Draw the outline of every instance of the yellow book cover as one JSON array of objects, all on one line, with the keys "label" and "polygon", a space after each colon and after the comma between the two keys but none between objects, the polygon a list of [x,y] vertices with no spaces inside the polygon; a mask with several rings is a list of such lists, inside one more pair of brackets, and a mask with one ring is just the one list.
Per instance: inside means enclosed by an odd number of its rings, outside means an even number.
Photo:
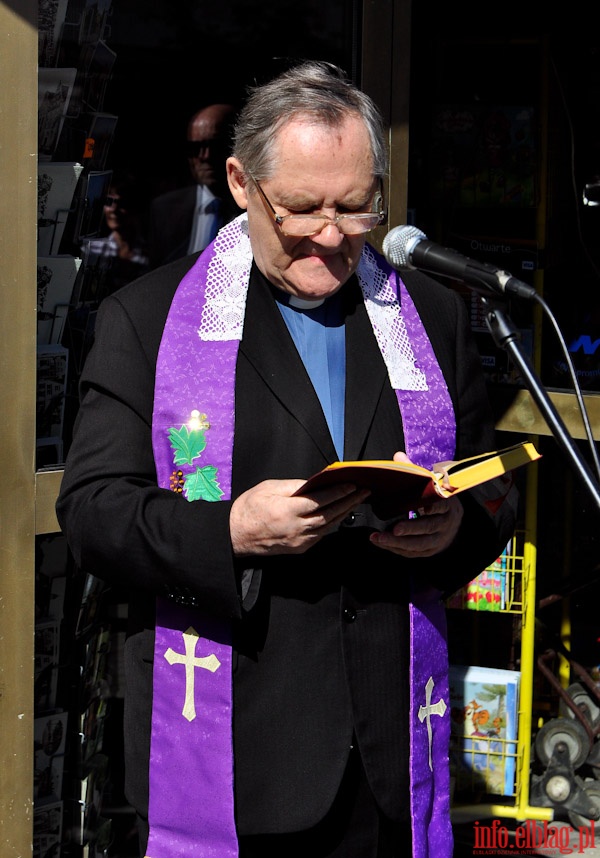
[{"label": "yellow book cover", "polygon": [[541,455],[531,442],[521,442],[503,449],[478,455],[461,460],[437,463],[431,470],[412,463],[386,460],[341,461],[333,463],[307,480],[296,494],[306,494],[311,491],[342,483],[348,483],[372,490],[368,502],[378,507],[380,517],[389,518],[407,511],[426,507],[441,497],[446,498],[479,485],[539,459]]}]

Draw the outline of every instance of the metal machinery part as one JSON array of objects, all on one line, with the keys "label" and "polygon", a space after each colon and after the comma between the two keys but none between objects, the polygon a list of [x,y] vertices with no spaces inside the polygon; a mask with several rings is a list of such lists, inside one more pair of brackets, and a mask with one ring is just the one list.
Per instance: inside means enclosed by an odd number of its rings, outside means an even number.
[{"label": "metal machinery part", "polygon": [[[591,819],[596,820],[600,819],[600,784],[595,780],[591,780],[584,783],[583,790],[590,801],[589,815],[584,815],[571,809],[568,812],[569,819],[573,827],[580,829],[589,826]],[[592,815],[594,811],[596,815]]]},{"label": "metal machinery part", "polygon": [[[589,691],[580,683],[574,683],[566,689],[566,693],[570,699],[575,705],[580,712],[582,716],[592,729],[597,728],[600,724],[600,706],[593,698]],[[564,698],[561,698],[559,706],[559,714],[564,717],[574,719],[578,716],[569,705]]]},{"label": "metal machinery part", "polygon": [[590,748],[590,742],[585,729],[577,720],[565,718],[557,718],[549,721],[539,730],[535,740],[535,746],[536,756],[545,767],[549,764],[553,756],[555,747],[560,743],[565,744],[570,763],[574,769],[579,768],[587,759]]}]

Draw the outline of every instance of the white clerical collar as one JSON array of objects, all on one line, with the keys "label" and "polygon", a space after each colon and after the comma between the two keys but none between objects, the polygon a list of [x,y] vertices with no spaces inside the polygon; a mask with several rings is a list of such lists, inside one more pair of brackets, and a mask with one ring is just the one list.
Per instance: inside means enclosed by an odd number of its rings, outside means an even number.
[{"label": "white clerical collar", "polygon": [[290,295],[288,301],[290,306],[304,310],[315,309],[323,304],[326,298],[308,299],[303,298],[294,295]]}]

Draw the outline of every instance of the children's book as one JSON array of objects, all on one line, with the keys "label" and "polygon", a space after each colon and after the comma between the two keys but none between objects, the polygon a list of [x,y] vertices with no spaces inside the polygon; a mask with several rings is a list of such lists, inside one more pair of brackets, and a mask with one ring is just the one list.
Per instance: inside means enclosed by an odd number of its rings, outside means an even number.
[{"label": "children's book", "polygon": [[500,450],[486,453],[458,461],[449,461],[436,464],[431,470],[412,463],[381,460],[347,461],[335,462],[310,478],[296,494],[302,494],[341,483],[351,483],[360,488],[369,488],[371,492],[368,502],[374,507],[381,518],[390,518],[405,512],[426,507],[440,498],[447,498],[503,475],[542,457],[531,442],[522,442]]},{"label": "children's book", "polygon": [[518,726],[518,707],[520,672],[480,666],[453,666],[449,670],[451,722],[451,750],[450,754],[451,772],[456,779],[455,788],[458,795],[465,794],[469,796],[484,794],[514,796]]},{"label": "children's book", "polygon": [[499,612],[505,610],[506,604],[507,574],[505,570],[499,569],[486,569],[457,592],[446,603],[446,607],[478,611]]},{"label": "children's book", "polygon": [[477,576],[451,596],[446,602],[446,607],[478,611],[501,612],[511,605],[509,595],[514,574],[513,561],[513,537],[498,558]]}]

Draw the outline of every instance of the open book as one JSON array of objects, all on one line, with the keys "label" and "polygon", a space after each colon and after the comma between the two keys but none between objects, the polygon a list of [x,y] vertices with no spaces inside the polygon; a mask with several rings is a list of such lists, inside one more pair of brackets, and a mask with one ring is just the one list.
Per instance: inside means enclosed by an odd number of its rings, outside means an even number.
[{"label": "open book", "polygon": [[522,442],[503,449],[478,455],[461,460],[438,463],[430,470],[415,464],[388,460],[341,461],[332,464],[310,478],[296,494],[302,494],[341,483],[352,483],[358,487],[371,489],[371,495],[367,500],[374,508],[377,515],[382,518],[390,518],[408,511],[423,508],[440,498],[446,498],[486,482],[524,465],[535,461],[541,457],[531,442]]}]

